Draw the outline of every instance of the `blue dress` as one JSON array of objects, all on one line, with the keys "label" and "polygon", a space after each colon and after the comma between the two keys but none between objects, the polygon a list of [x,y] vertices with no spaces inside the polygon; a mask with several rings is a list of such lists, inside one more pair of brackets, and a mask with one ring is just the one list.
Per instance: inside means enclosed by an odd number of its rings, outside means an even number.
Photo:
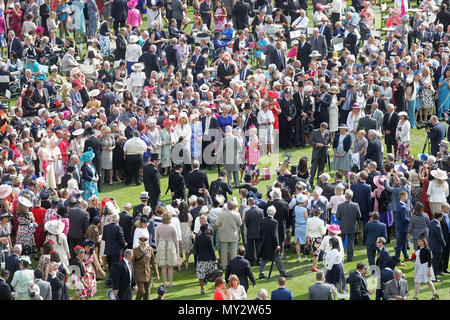
[{"label": "blue dress", "polygon": [[[440,87],[438,93],[438,99],[437,106],[438,114],[438,118],[441,119],[443,118],[443,114],[449,111],[450,109],[450,90],[448,82],[447,85],[445,84]],[[444,80],[444,76],[441,76],[439,80],[439,84],[441,84]]]},{"label": "blue dress", "polygon": [[83,1],[74,1],[73,0],[72,5],[74,9],[73,22],[74,26],[74,30],[77,35],[81,35],[86,33],[86,28],[85,17],[83,12],[85,7],[85,2]]},{"label": "blue dress", "polygon": [[81,167],[82,177],[82,196],[84,200],[89,201],[89,198],[94,195],[99,196],[98,190],[96,182],[92,181],[92,177],[93,178],[97,176],[98,177],[95,167],[92,163],[88,166],[85,162]]},{"label": "blue dress", "polygon": [[[342,157],[338,157],[334,156],[333,162],[334,170],[339,170],[350,171],[351,169],[351,155],[350,150]],[[339,140],[338,146],[337,146],[336,150],[338,154],[342,154],[344,151],[344,139],[347,135],[348,134],[344,135],[340,135]]]},{"label": "blue dress", "polygon": [[225,129],[227,125],[233,126],[233,120],[231,115],[229,115],[225,118],[221,115],[219,115],[218,120],[218,126],[223,132],[227,131]]},{"label": "blue dress", "polygon": [[[411,101],[408,101],[408,108],[407,110],[408,114],[408,118],[410,122],[411,128],[415,128],[416,127],[415,120],[415,112],[417,112],[419,108],[418,105],[418,100],[417,98]],[[418,93],[420,89],[420,88],[418,85],[416,88],[416,97]]]},{"label": "blue dress", "polygon": [[[148,162],[151,154],[149,149],[148,149],[144,152],[143,157],[143,162],[144,164]],[[145,135],[141,133],[140,136],[141,140],[143,140],[146,144],[148,146],[152,145],[151,144],[150,138],[149,138]]]},{"label": "blue dress", "polygon": [[[257,45],[260,47],[264,47],[263,48],[269,45],[269,40],[266,38],[262,38],[264,39],[260,39],[257,41]],[[262,49],[255,51],[255,57],[257,58],[261,58],[264,50]]]},{"label": "blue dress", "polygon": [[89,19],[88,23],[89,27],[89,35],[91,36],[95,36],[98,26],[98,14],[96,4],[94,0],[90,0],[87,5],[87,7]]},{"label": "blue dress", "polygon": [[295,214],[295,242],[296,244],[299,240],[301,245],[302,245],[306,243],[306,229],[307,221],[304,214],[307,210],[305,207],[297,205],[294,210]]},{"label": "blue dress", "polygon": [[[198,159],[201,157],[202,153],[202,143],[201,139],[202,135],[202,123],[198,120],[195,124],[191,123],[191,130],[192,130],[190,146],[191,148],[191,157],[194,158]],[[196,141],[199,139],[200,137],[200,141]]]}]

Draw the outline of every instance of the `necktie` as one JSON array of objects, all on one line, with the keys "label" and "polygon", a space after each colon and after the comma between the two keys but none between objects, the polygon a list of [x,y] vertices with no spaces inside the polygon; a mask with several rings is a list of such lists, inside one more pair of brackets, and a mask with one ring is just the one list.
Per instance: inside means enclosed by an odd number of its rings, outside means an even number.
[{"label": "necktie", "polygon": [[195,63],[197,63],[197,62],[199,58],[198,54],[196,57]]},{"label": "necktie", "polygon": [[130,276],[130,283],[132,279],[132,266],[130,261],[126,262],[128,263],[128,265]]},{"label": "necktie", "polygon": [[321,27],[320,34],[323,34],[324,26],[322,25]]},{"label": "necktie", "polygon": [[209,129],[210,117],[206,117],[205,125],[205,129],[204,134],[207,135],[208,135]]},{"label": "necktie", "polygon": [[397,282],[398,290],[400,294],[400,282]]},{"label": "necktie", "polygon": [[315,42],[315,46],[317,49],[317,43],[318,39],[317,38],[319,37],[316,36],[314,42]]},{"label": "necktie", "polygon": [[301,50],[303,48],[304,44],[304,42],[302,42],[301,45]]}]

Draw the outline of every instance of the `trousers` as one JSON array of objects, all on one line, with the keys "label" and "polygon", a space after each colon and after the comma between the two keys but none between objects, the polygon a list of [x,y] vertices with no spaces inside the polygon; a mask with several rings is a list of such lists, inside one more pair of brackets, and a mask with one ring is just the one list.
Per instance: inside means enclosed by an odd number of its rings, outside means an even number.
[{"label": "trousers", "polygon": [[353,260],[354,248],[354,244],[356,233],[345,233],[343,234],[342,235],[342,242],[344,242],[346,238],[348,239],[347,250],[347,259]]},{"label": "trousers", "polygon": [[432,265],[435,277],[441,272],[440,267],[441,267],[442,249],[438,249],[440,250],[432,250]]},{"label": "trousers", "polygon": [[[274,261],[280,274],[285,274],[286,272],[284,267],[282,263],[281,255],[280,251],[275,252]],[[263,275],[265,270],[266,265],[268,260],[261,259],[260,266],[260,275]]]},{"label": "trousers", "polygon": [[111,281],[111,272],[112,266],[118,262],[119,262],[120,256],[121,255],[107,255],[108,274],[108,281]]},{"label": "trousers", "polygon": [[400,232],[396,231],[396,237],[397,245],[395,251],[395,256],[398,260],[400,257],[400,253],[403,252],[404,258],[408,258],[407,245],[407,237],[408,233],[406,232]]},{"label": "trousers", "polygon": [[313,185],[314,183],[314,179],[316,175],[316,170],[317,172],[317,177],[319,177],[324,171],[325,166],[327,162],[327,155],[324,153],[319,153],[316,157],[312,159],[311,164],[311,169],[310,184]]},{"label": "trousers", "polygon": [[[247,242],[247,251],[246,249],[247,256],[247,260],[253,265],[258,262],[259,258],[260,243],[260,239],[248,239]],[[256,261],[255,258],[255,254],[256,256]]]},{"label": "trousers", "polygon": [[225,269],[228,263],[228,250],[230,250],[230,259],[233,259],[237,254],[237,242],[225,242],[221,241],[221,248],[220,252],[221,262],[223,269]]},{"label": "trousers", "polygon": [[138,290],[136,294],[136,300],[149,300],[150,290],[150,286],[151,282],[137,282]]},{"label": "trousers", "polygon": [[82,239],[77,239],[70,236],[68,236],[68,241],[69,249],[71,257],[73,257],[75,256],[74,247],[78,245],[84,246],[83,245],[84,240]]},{"label": "trousers", "polygon": [[133,178],[134,177],[136,184],[137,184],[141,183],[140,178],[140,172],[142,168],[143,162],[142,155],[127,155],[126,162],[126,179],[125,184],[130,184]]},{"label": "trousers", "polygon": [[368,258],[369,266],[374,265],[375,265],[375,259],[376,253],[376,249],[368,247],[367,248],[367,254]]},{"label": "trousers", "polygon": [[[239,171],[233,171],[232,174],[233,174],[233,178],[236,189],[237,188],[239,187],[239,180],[240,182],[239,175]],[[231,181],[231,172],[229,171],[227,171],[227,179]]]}]

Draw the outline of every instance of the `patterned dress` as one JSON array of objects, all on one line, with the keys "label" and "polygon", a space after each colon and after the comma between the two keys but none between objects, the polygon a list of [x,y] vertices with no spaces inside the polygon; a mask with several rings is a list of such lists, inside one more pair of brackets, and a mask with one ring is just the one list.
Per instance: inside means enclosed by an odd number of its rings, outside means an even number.
[{"label": "patterned dress", "polygon": [[[87,180],[85,176],[83,174],[82,181],[82,196],[84,200],[89,201],[89,198],[93,195],[99,196],[97,187],[97,183],[91,180]],[[91,171],[93,176],[97,176],[97,173],[95,168],[93,164],[92,163],[89,165],[83,164],[83,168],[85,166]]]},{"label": "patterned dress", "polygon": [[22,255],[30,255],[36,253],[36,245],[35,241],[34,234],[38,226],[37,223],[31,221],[29,214],[29,212],[24,213],[17,213],[18,226],[16,238],[16,244],[22,244]]},{"label": "patterned dress", "polygon": [[86,254],[84,259],[82,261],[85,267],[85,272],[83,278],[84,283],[88,285],[89,286],[82,291],[84,291],[83,293],[85,297],[93,297],[96,293],[97,290],[96,275],[94,267],[94,257],[95,256]]},{"label": "patterned dress", "polygon": [[189,212],[188,217],[188,222],[180,222],[180,224],[182,239],[180,250],[180,252],[190,253],[191,252],[193,248],[192,236],[192,231],[190,227],[189,228],[189,223],[192,222],[193,218],[191,214]]},{"label": "patterned dress", "polygon": [[170,167],[172,165],[171,158],[171,153],[172,145],[165,145],[170,141],[174,141],[174,135],[172,132],[168,132],[165,128],[160,131],[161,143],[162,147],[161,148],[161,167],[164,168]]},{"label": "patterned dress", "polygon": [[202,154],[202,124],[198,119],[195,123],[191,123],[192,132],[190,145],[191,153],[191,157],[194,158],[200,158]]},{"label": "patterned dress", "polygon": [[36,207],[31,210],[34,216],[35,220],[37,224],[37,228],[34,234],[35,243],[37,248],[41,248],[43,246],[45,239],[44,227],[44,223],[46,212],[45,208],[40,207]]}]

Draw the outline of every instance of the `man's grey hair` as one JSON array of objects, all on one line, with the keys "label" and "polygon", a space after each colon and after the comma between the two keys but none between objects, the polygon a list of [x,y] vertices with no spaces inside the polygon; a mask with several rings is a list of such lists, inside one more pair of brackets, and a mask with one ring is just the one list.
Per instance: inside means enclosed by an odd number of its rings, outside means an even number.
[{"label": "man's grey hair", "polygon": [[19,255],[22,251],[22,245],[20,244],[15,244],[13,248],[13,252],[15,253],[19,253]]},{"label": "man's grey hair", "polygon": [[378,135],[376,131],[377,130],[371,129],[368,131],[368,136],[370,136],[377,137]]},{"label": "man's grey hair", "polygon": [[203,221],[207,221],[207,219],[206,215],[200,215],[199,220]]},{"label": "man's grey hair", "polygon": [[394,269],[393,271],[394,275],[399,275],[403,274],[401,270],[399,269]]},{"label": "man's grey hair", "polygon": [[273,217],[276,213],[276,208],[272,205],[273,206],[269,206],[267,209],[267,215]]},{"label": "man's grey hair", "polygon": [[177,39],[176,38],[172,38],[170,41],[171,46],[172,45],[176,45],[177,43]]},{"label": "man's grey hair", "polygon": [[143,215],[145,215],[149,216],[151,211],[151,207],[149,206],[144,206],[144,208],[142,210]]},{"label": "man's grey hair", "polygon": [[401,185],[405,186],[403,185],[407,185],[409,184],[408,179],[404,178],[406,177],[401,177],[400,180]]},{"label": "man's grey hair", "polygon": [[257,293],[257,297],[263,300],[268,297],[268,293],[266,289],[259,289]]},{"label": "man's grey hair", "polygon": [[369,167],[376,168],[377,167],[377,163],[374,161],[372,161],[369,163]]},{"label": "man's grey hair", "polygon": [[346,200],[351,200],[353,197],[353,191],[349,189],[348,188],[345,192],[345,196]]},{"label": "man's grey hair", "polygon": [[114,223],[118,223],[120,218],[118,214],[112,214],[111,217],[111,221]]},{"label": "man's grey hair", "polygon": [[136,130],[136,131],[133,132],[133,137],[140,137],[140,132]]},{"label": "man's grey hair", "polygon": [[200,164],[198,160],[194,160],[192,163],[193,170],[194,169],[196,169],[200,167]]},{"label": "man's grey hair", "polygon": [[387,242],[385,238],[383,237],[378,237],[376,240],[376,241],[384,244],[384,246]]},{"label": "man's grey hair", "polygon": [[326,173],[322,173],[319,177],[319,179],[326,181],[329,181],[330,179],[330,175]]},{"label": "man's grey hair", "polygon": [[133,255],[133,250],[131,249],[126,249],[124,252],[124,257],[129,257]]},{"label": "man's grey hair", "polygon": [[123,205],[123,207],[125,211],[129,211],[132,207],[131,203],[127,202]]}]

